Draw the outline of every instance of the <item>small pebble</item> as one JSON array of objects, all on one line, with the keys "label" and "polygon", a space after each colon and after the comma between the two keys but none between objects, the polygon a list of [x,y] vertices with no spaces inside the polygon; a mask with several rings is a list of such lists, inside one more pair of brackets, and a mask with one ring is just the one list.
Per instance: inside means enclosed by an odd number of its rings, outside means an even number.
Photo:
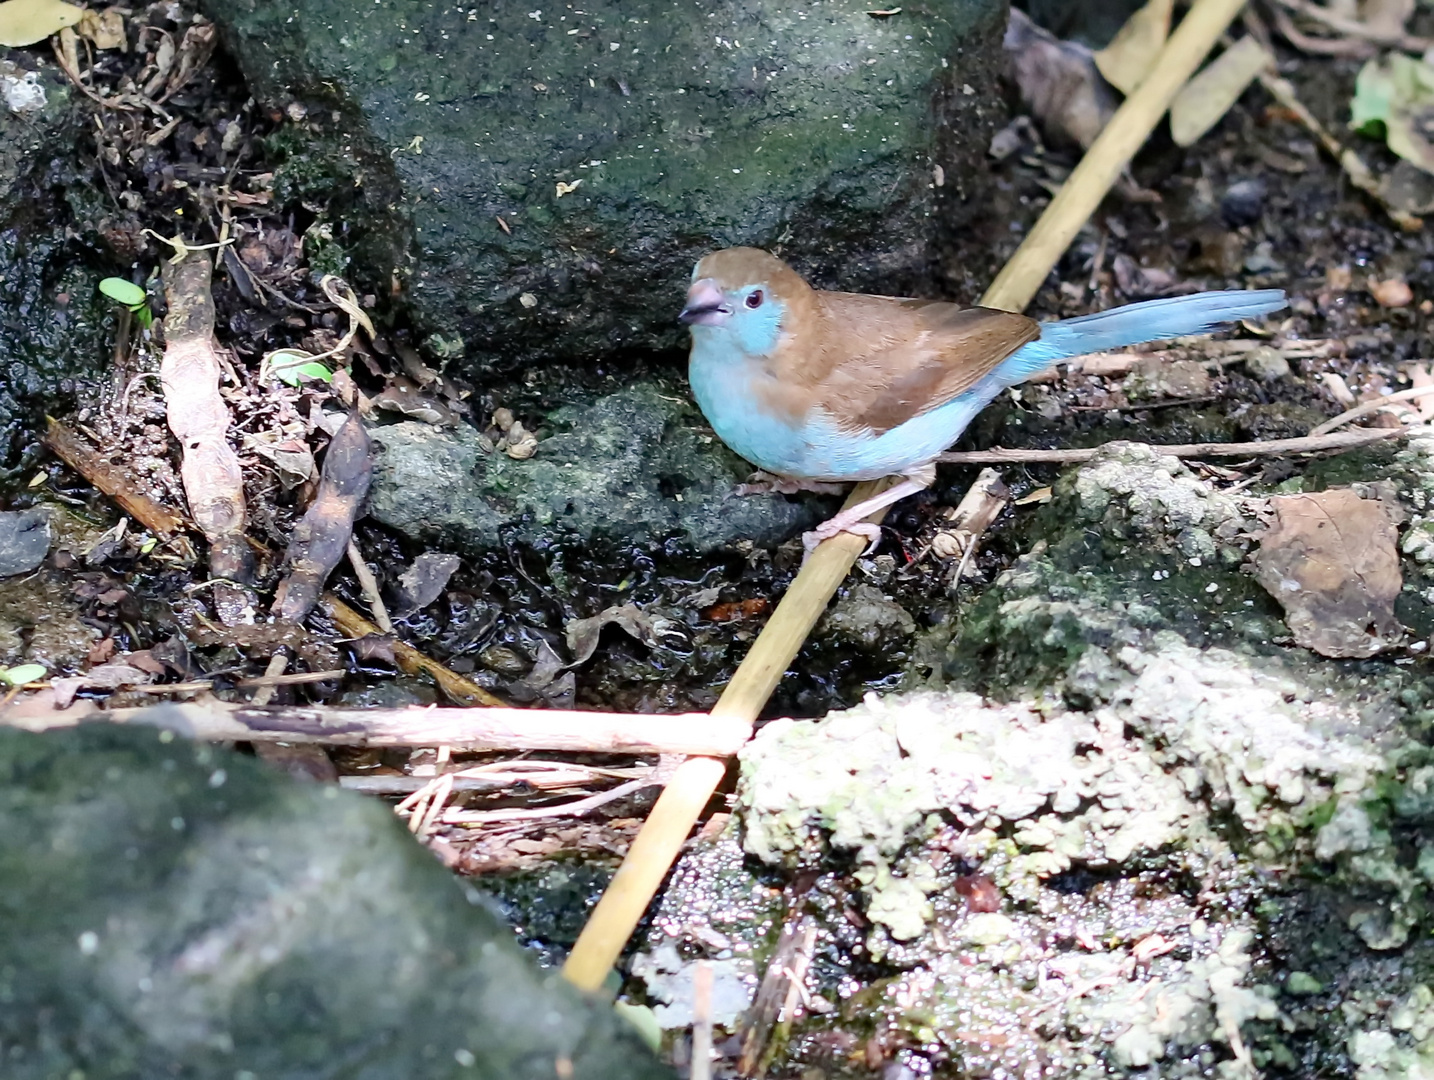
[{"label": "small pebble", "polygon": [[1257,179],[1238,181],[1228,188],[1221,200],[1220,206],[1221,214],[1226,224],[1233,228],[1250,225],[1258,221],[1263,212],[1266,193],[1264,181]]},{"label": "small pebble", "polygon": [[1289,377],[1292,371],[1289,362],[1276,348],[1268,346],[1260,346],[1250,352],[1243,361],[1248,376],[1264,382],[1272,382]]}]

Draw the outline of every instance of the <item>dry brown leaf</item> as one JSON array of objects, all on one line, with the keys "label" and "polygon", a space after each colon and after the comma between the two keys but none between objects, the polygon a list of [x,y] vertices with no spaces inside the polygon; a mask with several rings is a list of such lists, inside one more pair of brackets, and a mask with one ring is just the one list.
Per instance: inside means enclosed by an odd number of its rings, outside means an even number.
[{"label": "dry brown leaf", "polygon": [[1013,64],[1014,76],[1023,104],[1038,123],[1047,139],[1057,143],[1073,143],[1084,149],[1091,145],[1117,107],[1116,95],[1095,67],[1090,50],[1078,43],[1062,41],[1034,23],[1021,10],[1012,8],[1003,45]]},{"label": "dry brown leaf", "polygon": [[1260,73],[1272,67],[1272,57],[1253,37],[1245,37],[1236,42],[1189,81],[1176,97],[1170,109],[1170,126],[1173,140],[1181,147],[1190,146],[1217,124]]},{"label": "dry brown leaf", "polygon": [[5,0],[0,5],[0,46],[19,47],[31,45],[44,40],[62,29],[75,25],[84,13],[84,9],[60,0]]},{"label": "dry brown leaf", "polygon": [[1127,95],[1133,92],[1151,71],[1169,34],[1174,0],[1149,0],[1146,4],[1130,16],[1112,41],[1093,55],[1096,67],[1108,82]]},{"label": "dry brown leaf", "polygon": [[607,625],[615,625],[650,648],[655,648],[673,644],[670,639],[682,640],[677,622],[643,611],[632,604],[609,607],[594,617],[570,621],[564,628],[566,642],[573,655],[572,667],[585,662],[595,653],[602,628]]},{"label": "dry brown leaf", "polygon": [[1345,487],[1312,494],[1273,497],[1270,501],[1276,524],[1260,537],[1260,548],[1255,560],[1258,580],[1285,610],[1285,618],[1297,643],[1328,657],[1369,657],[1399,642],[1403,632],[1393,606],[1403,584],[1396,547],[1398,506]]},{"label": "dry brown leaf", "polygon": [[1413,300],[1413,292],[1407,282],[1401,278],[1392,278],[1380,280],[1371,277],[1367,283],[1368,290],[1380,306],[1386,308],[1396,308],[1408,306]]},{"label": "dry brown leaf", "polygon": [[127,51],[127,42],[123,13],[117,8],[110,7],[100,12],[85,10],[77,26],[79,33],[92,43],[95,48],[101,50],[117,49]]}]

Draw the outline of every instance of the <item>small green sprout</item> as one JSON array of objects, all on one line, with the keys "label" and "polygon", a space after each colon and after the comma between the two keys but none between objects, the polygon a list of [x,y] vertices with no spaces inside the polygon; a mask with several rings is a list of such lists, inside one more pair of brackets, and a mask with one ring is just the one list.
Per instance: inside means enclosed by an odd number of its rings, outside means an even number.
[{"label": "small green sprout", "polygon": [[280,349],[270,354],[265,359],[261,376],[262,381],[266,372],[276,377],[288,385],[297,386],[305,379],[332,382],[333,373],[328,366],[313,358],[311,354],[297,349]]},{"label": "small green sprout", "polygon": [[18,687],[44,679],[47,674],[47,670],[43,665],[33,663],[18,665],[10,668],[0,669],[0,683],[12,687]]},{"label": "small green sprout", "polygon": [[99,290],[104,294],[129,310],[135,317],[142,328],[147,329],[151,326],[153,319],[146,292],[140,287],[125,279],[117,277],[108,277],[99,282]]}]

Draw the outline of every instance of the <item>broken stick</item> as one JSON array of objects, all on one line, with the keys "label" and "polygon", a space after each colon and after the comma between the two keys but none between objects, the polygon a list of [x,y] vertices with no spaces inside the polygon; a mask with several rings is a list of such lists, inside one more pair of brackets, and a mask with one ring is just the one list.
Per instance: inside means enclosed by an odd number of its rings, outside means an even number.
[{"label": "broken stick", "polygon": [[223,370],[214,341],[215,310],[210,290],[212,265],[207,254],[190,251],[181,261],[166,260],[161,269],[169,311],[164,321],[165,348],[160,371],[168,423],[181,448],[181,477],[193,519],[210,544],[210,571],[213,578],[248,583],[254,578],[253,556],[245,538],[246,516],[242,474],[238,459],[226,436],[232,417],[219,389]]}]

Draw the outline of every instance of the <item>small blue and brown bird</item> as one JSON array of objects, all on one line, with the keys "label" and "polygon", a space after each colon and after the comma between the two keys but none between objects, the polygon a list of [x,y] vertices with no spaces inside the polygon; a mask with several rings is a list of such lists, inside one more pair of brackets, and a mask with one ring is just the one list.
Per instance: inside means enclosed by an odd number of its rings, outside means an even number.
[{"label": "small blue and brown bird", "polygon": [[815,290],[780,259],[752,247],[717,250],[697,263],[680,318],[693,332],[688,372],[693,394],[719,438],[758,468],[802,486],[898,476],[901,482],[828,520],[804,537],[808,548],[842,531],[856,532],[876,542],[881,532],[864,518],[934,482],[934,461],[997,394],[1059,361],[1127,345],[1207,332],[1287,306],[1281,290],[1217,291],[1142,302],[1078,318],[1042,323],[1013,312],[939,302]]}]

